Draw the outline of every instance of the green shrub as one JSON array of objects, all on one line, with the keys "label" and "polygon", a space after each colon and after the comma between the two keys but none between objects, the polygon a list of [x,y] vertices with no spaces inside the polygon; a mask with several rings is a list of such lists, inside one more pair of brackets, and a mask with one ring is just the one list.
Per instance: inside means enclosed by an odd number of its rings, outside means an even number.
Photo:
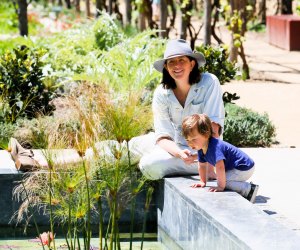
[{"label": "green shrub", "polygon": [[16,129],[16,125],[9,123],[5,123],[0,121],[0,125],[1,129],[0,130],[0,149],[7,149],[8,144],[11,137],[13,137],[15,129]]},{"label": "green shrub", "polygon": [[1,34],[5,34],[16,33],[18,32],[18,17],[13,5],[13,2],[11,1],[3,1],[1,0],[0,3],[0,20]]},{"label": "green shrub", "polygon": [[28,47],[33,47],[35,42],[28,37],[19,36],[17,37],[13,37],[2,40],[1,39],[0,48],[0,55],[2,55],[8,51],[13,51],[13,49],[19,46],[23,46],[24,45]]},{"label": "green shrub", "polygon": [[225,107],[227,115],[225,119],[223,139],[236,146],[241,147],[266,147],[270,146],[273,142],[276,134],[275,130],[275,126],[271,122],[267,114],[261,115],[248,109],[239,107],[239,106],[232,104],[227,104]]},{"label": "green shrub", "polygon": [[228,50],[221,46],[217,47],[207,46],[202,45],[202,46],[196,48],[196,50],[201,52],[205,56],[206,62],[204,66],[200,68],[202,72],[209,72],[217,76],[220,82],[220,84],[225,84],[223,83],[228,82],[233,79],[237,76],[238,69],[236,65],[232,63],[228,60],[229,55]]},{"label": "green shrub", "polygon": [[108,14],[104,12],[103,11],[95,24],[94,28],[96,43],[97,47],[102,50],[107,50],[114,46],[120,42],[125,38],[124,33],[120,25],[118,25],[118,21],[114,18]]},{"label": "green shrub", "polygon": [[[69,148],[74,148],[76,138],[75,136],[78,129],[80,123],[77,117],[75,118],[76,115],[68,114],[68,112],[64,111],[64,114],[60,114],[60,117],[54,116],[41,116],[35,119],[27,120],[29,119],[22,119],[18,120],[18,127],[15,129],[14,136],[17,139],[24,145],[29,148],[49,148],[52,141],[64,140],[64,147]],[[54,138],[58,136],[60,138]]]},{"label": "green shrub", "polygon": [[46,86],[43,82],[43,75],[42,68],[43,64],[40,59],[43,53],[41,50],[36,52],[32,51],[27,47],[23,46],[12,51],[14,52],[8,52],[0,57],[0,103],[5,103],[5,109],[4,114],[6,122],[15,122],[18,117],[26,117],[31,118],[35,117],[37,113],[50,113],[55,108],[49,103],[54,96],[54,89]]},{"label": "green shrub", "polygon": [[153,88],[153,85],[158,85],[158,80],[156,80],[162,76],[153,67],[153,62],[159,58],[163,52],[163,40],[160,38],[153,38],[155,32],[150,30],[139,33],[132,37],[125,39],[120,43],[114,46],[108,51],[103,52],[101,59],[101,62],[103,73],[98,75],[99,78],[107,82],[115,91],[120,92],[131,90],[139,90],[147,88]]}]

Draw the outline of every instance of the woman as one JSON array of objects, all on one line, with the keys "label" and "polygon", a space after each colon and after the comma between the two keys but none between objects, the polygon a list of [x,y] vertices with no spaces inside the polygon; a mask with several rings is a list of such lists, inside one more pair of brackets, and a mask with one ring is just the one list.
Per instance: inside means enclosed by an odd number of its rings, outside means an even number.
[{"label": "woman", "polygon": [[[221,133],[224,122],[224,107],[222,99],[222,93],[219,81],[216,76],[209,73],[200,73],[199,67],[205,64],[205,58],[201,53],[193,52],[188,44],[185,40],[180,39],[178,40],[170,40],[167,44],[163,59],[159,60],[154,63],[154,68],[163,74],[161,84],[155,89],[152,106],[154,118],[155,138],[156,145],[153,151],[144,154],[140,161],[139,167],[144,175],[149,179],[155,180],[171,175],[182,175],[197,174],[197,152],[189,147],[186,141],[181,134],[182,126],[182,122],[185,117],[196,113],[206,113],[212,121],[213,133],[213,137],[219,137]],[[211,165],[208,172],[208,178],[216,178],[215,174]]]}]

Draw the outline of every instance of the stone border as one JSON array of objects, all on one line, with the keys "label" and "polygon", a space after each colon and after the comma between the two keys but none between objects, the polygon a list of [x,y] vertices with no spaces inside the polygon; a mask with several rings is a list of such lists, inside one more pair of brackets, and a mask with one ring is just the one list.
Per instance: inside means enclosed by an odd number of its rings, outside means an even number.
[{"label": "stone border", "polygon": [[[207,192],[207,188],[203,189],[194,189],[190,187],[199,177],[177,177],[175,178],[166,178],[160,184],[159,192],[160,194],[158,213],[158,225],[163,232],[169,236],[181,249],[273,249],[299,249],[300,241],[300,237],[290,229],[286,228],[235,192],[229,192],[213,193]],[[207,186],[214,186],[216,182],[209,182]],[[164,236],[159,235],[159,239],[164,243]]]}]

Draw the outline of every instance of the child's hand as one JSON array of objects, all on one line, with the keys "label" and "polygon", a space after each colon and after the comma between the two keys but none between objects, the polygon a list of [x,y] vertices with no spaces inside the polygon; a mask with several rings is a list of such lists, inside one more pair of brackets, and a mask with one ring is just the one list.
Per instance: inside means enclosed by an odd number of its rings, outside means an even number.
[{"label": "child's hand", "polygon": [[211,192],[223,192],[224,190],[224,188],[218,187],[210,187],[208,191]]},{"label": "child's hand", "polygon": [[198,182],[200,183],[196,183],[192,185],[191,186],[191,187],[196,188],[201,187],[199,188],[203,188],[207,185],[202,181]]}]

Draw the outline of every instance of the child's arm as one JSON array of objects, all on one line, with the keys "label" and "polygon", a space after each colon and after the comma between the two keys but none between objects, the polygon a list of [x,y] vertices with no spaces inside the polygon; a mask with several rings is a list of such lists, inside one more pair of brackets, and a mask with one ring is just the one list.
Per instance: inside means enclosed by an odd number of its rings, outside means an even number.
[{"label": "child's arm", "polygon": [[217,187],[213,187],[209,188],[209,191],[212,192],[220,192],[224,191],[226,184],[226,180],[225,167],[224,162],[225,161],[221,160],[216,163],[216,169],[217,181],[218,185]]},{"label": "child's arm", "polygon": [[202,188],[206,186],[206,177],[207,167],[207,163],[202,163],[198,162],[198,169],[200,180],[200,182],[192,185],[193,188],[201,187]]}]

